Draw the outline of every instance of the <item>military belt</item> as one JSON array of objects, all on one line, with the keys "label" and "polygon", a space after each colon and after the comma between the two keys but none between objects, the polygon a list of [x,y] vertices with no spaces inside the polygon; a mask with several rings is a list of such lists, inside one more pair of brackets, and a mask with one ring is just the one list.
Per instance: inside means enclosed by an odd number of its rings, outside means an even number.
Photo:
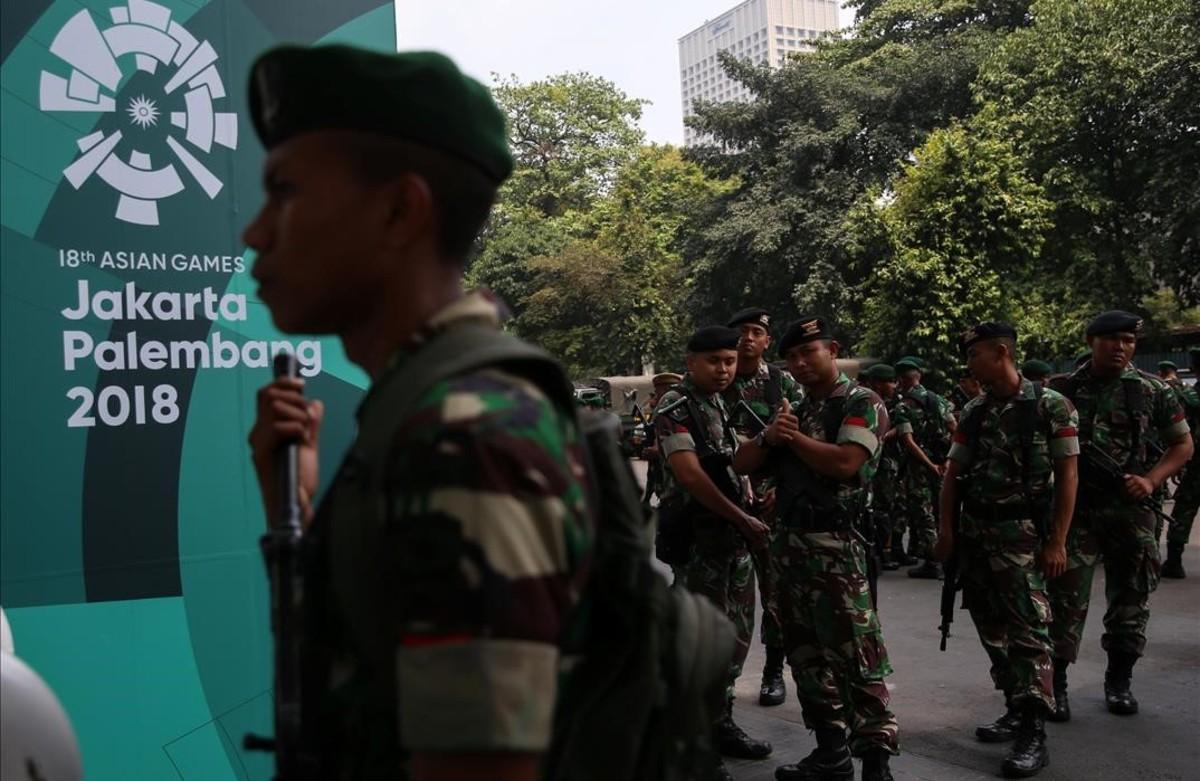
[{"label": "military belt", "polygon": [[804,533],[848,532],[852,530],[853,524],[836,512],[814,508],[810,506],[792,507],[785,518],[780,519],[781,525],[786,528]]},{"label": "military belt", "polygon": [[1031,514],[1028,506],[1024,501],[1011,504],[998,504],[973,501],[964,502],[964,511],[975,519],[999,523],[1012,521],[1031,520]]}]

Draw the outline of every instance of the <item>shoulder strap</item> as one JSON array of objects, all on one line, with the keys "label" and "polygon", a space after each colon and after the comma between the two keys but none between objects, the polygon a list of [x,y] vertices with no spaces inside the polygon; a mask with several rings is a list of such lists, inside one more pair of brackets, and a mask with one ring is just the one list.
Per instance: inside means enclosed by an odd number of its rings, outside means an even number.
[{"label": "shoulder strap", "polygon": [[783,382],[782,371],[773,365],[768,364],[768,380],[765,392],[765,400],[772,414],[777,410],[783,398]]},{"label": "shoulder strap", "polygon": [[478,369],[495,366],[512,372],[534,383],[566,414],[574,416],[573,390],[559,364],[545,352],[509,334],[486,325],[473,323],[453,326],[434,337],[419,349],[404,369],[387,374],[377,386],[371,389],[369,402],[374,407],[382,405],[380,414],[373,418],[370,426],[360,427],[354,448],[370,450],[390,438],[395,428],[410,412],[421,396],[437,383]]},{"label": "shoulder strap", "polygon": [[1132,433],[1130,447],[1126,468],[1131,470],[1142,460],[1141,447],[1142,434],[1145,423],[1144,419],[1145,407],[1145,395],[1142,388],[1142,380],[1140,374],[1136,377],[1124,378],[1122,383],[1124,392],[1126,413],[1132,424]]},{"label": "shoulder strap", "polygon": [[1042,537],[1046,537],[1045,519],[1035,505],[1032,488],[1032,468],[1033,446],[1039,419],[1040,402],[1043,396],[1043,389],[1040,384],[1034,383],[1034,399],[1021,399],[1017,404],[1019,441],[1021,448],[1021,474],[1022,490],[1029,513]]},{"label": "shoulder strap", "polygon": [[826,442],[832,444],[836,443],[838,431],[845,416],[846,403],[848,395],[856,387],[852,380],[846,394],[828,398],[823,406],[822,413],[822,426]]}]

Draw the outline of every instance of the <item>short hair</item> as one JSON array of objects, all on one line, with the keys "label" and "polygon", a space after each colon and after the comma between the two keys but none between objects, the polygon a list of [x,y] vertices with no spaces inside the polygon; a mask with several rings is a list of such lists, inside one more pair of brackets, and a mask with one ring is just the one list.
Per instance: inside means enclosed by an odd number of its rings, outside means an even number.
[{"label": "short hair", "polygon": [[426,181],[432,194],[436,213],[438,244],[445,258],[461,267],[466,265],[477,237],[485,224],[495,201],[498,185],[472,163],[434,148],[408,141],[370,133],[348,132],[342,148],[357,176],[369,184],[381,184],[407,173],[416,174]]}]

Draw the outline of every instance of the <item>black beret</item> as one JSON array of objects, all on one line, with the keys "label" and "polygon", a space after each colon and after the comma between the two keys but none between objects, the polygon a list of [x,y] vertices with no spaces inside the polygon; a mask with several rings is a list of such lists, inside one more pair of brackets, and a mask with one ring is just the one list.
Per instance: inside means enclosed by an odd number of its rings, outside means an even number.
[{"label": "black beret", "polygon": [[797,345],[818,340],[832,340],[833,336],[829,323],[823,318],[815,315],[806,315],[796,320],[789,325],[780,341],[779,352],[783,356],[788,350]]},{"label": "black beret", "polygon": [[719,350],[736,349],[740,336],[739,331],[724,326],[714,325],[701,328],[693,333],[687,344],[687,352],[709,352]]},{"label": "black beret", "polygon": [[1039,378],[1046,377],[1053,373],[1053,367],[1048,363],[1043,360],[1032,359],[1025,362],[1021,368],[1021,373],[1028,378]]},{"label": "black beret", "polygon": [[767,310],[760,308],[748,308],[734,314],[727,324],[730,327],[737,327],[743,324],[750,323],[757,325],[769,330],[771,317]]},{"label": "black beret", "polygon": [[1087,327],[1086,332],[1087,337],[1120,333],[1126,333],[1139,334],[1143,323],[1142,317],[1122,310],[1114,310],[1102,313],[1095,317]]},{"label": "black beret", "polygon": [[864,374],[867,379],[879,381],[895,381],[897,376],[895,369],[891,364],[879,363],[869,367]]},{"label": "black beret", "polygon": [[508,144],[505,119],[486,86],[462,74],[450,58],[435,52],[382,53],[344,45],[302,46],[291,45],[274,48],[259,56],[252,67],[249,89],[250,110],[255,130],[267,150],[302,132],[318,130],[351,130],[375,133],[429,146],[473,164],[498,185],[512,173],[514,163]]},{"label": "black beret", "polygon": [[960,337],[960,347],[964,352],[976,343],[992,339],[1003,338],[1016,339],[1017,335],[1016,329],[1007,323],[986,321],[977,324],[964,332]]}]

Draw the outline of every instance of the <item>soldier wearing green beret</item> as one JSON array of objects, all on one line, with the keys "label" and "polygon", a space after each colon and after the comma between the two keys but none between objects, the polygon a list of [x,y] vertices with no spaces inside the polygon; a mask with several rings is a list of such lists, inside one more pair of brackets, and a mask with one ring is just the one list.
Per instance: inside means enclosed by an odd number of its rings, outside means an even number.
[{"label": "soldier wearing green beret", "polygon": [[780,353],[806,392],[798,406],[782,408],[766,430],[739,448],[733,464],[740,474],[752,474],[771,461],[777,477],[777,533],[773,552],[780,572],[779,599],[788,659],[796,684],[805,725],[816,733],[817,748],[801,761],[777,767],[775,777],[781,781],[854,778],[853,756],[863,758],[863,781],[890,781],[889,756],[898,753],[898,725],[889,708],[889,694],[884,678],[892,672],[867,578],[867,549],[858,530],[881,449],[880,439],[889,427],[877,396],[839,371],[836,361],[839,349],[828,320],[808,315],[795,321],[780,339]]},{"label": "soldier wearing green beret", "polygon": [[[655,427],[649,424],[646,428],[646,438],[643,455],[647,463],[647,472],[646,483],[643,493],[643,504],[648,516],[651,511],[653,498],[660,495],[665,480],[664,473],[665,465],[658,446]],[[663,372],[653,376],[652,381],[653,391],[647,405],[647,413],[652,419],[653,413],[662,397],[675,386],[682,382],[682,376],[672,372]]]},{"label": "soldier wearing green beret", "polygon": [[950,399],[954,406],[954,413],[957,419],[961,421],[961,413],[968,403],[983,392],[979,382],[971,372],[969,368],[964,366],[959,370],[956,387],[951,391]]},{"label": "soldier wearing green beret", "polygon": [[[771,343],[771,314],[763,308],[753,307],[735,313],[726,324],[740,332],[737,371],[733,381],[722,395],[731,414],[731,422],[741,442],[758,434],[762,423],[769,421],[785,399],[792,404],[799,402],[801,394],[799,387],[791,375],[763,359]],[[760,637],[766,652],[759,698],[760,705],[775,706],[785,701],[786,689],[783,676],[784,656],[782,631],[778,616],[774,575],[769,544],[753,553],[762,609]],[[774,480],[768,469],[752,476],[752,512],[773,529]]]},{"label": "soldier wearing green beret", "polygon": [[592,539],[581,444],[566,377],[528,379],[507,366],[481,365],[425,385],[426,367],[474,340],[499,344],[503,308],[491,295],[462,291],[463,266],[500,186],[513,169],[503,116],[484,86],[460,73],[451,60],[433,53],[382,54],[342,46],[283,47],[263,54],[253,66],[249,92],[254,126],[268,153],[263,174],[266,201],[243,235],[257,255],[252,276],[276,326],[284,332],[337,335],[349,359],[365,370],[372,384],[358,411],[358,436],[316,509],[322,403],[303,396],[304,381],[283,378],[261,389],[250,444],[269,519],[280,517],[275,480],[280,443],[299,439],[300,497],[306,527],[301,552],[305,617],[303,725],[315,766],[311,777],[346,779],[538,778],[542,754],[550,745],[562,665],[559,643],[570,625]]},{"label": "soldier wearing green beret", "polygon": [[754,625],[754,569],[751,551],[767,545],[770,528],[747,511],[748,486],[731,471],[731,459],[738,441],[722,394],[733,381],[737,368],[739,332],[729,327],[711,326],[696,330],[687,343],[687,371],[681,383],[663,396],[656,407],[655,424],[660,451],[666,462],[665,483],[659,508],[658,555],[676,572],[676,580],[693,592],[708,597],[734,623],[738,644],[728,672],[725,710],[715,726],[715,746],[722,755],[738,758],[761,759],[772,753],[770,743],[749,737],[732,719],[733,689],[749,651]]},{"label": "soldier wearing green beret", "polygon": [[[1200,511],[1200,454],[1200,448],[1195,448],[1192,458],[1188,461],[1174,493],[1173,521],[1167,533],[1167,557],[1162,566],[1162,577],[1182,580],[1186,575],[1182,562],[1182,554],[1188,542],[1193,525]],[[1194,441],[1200,431],[1200,385],[1187,386],[1180,381],[1176,388],[1177,395],[1184,408]],[[1200,348],[1192,348],[1189,352],[1189,360],[1193,377],[1200,378]]]},{"label": "soldier wearing green beret", "polygon": [[[1074,372],[1054,378],[1050,386],[1073,402],[1079,413],[1081,455],[1079,496],[1067,546],[1068,559],[1066,571],[1048,584],[1052,608],[1051,636],[1054,644],[1054,692],[1056,708],[1050,720],[1065,721],[1071,717],[1067,697],[1067,668],[1077,657],[1089,606],[1093,575],[1098,562],[1104,561],[1107,607],[1101,644],[1109,657],[1104,687],[1107,707],[1113,713],[1126,716],[1138,712],[1138,704],[1131,691],[1132,669],[1145,649],[1150,595],[1158,585],[1160,566],[1154,514],[1138,505],[1149,497],[1193,455],[1192,440],[1182,407],[1174,393],[1158,377],[1138,371],[1132,364],[1143,320],[1135,314],[1110,310],[1095,317],[1085,331],[1092,357]],[[1153,434],[1167,449],[1155,460],[1148,455],[1147,442]],[[1105,468],[1106,464],[1120,474],[1115,480]]]},{"label": "soldier wearing green beret", "polygon": [[970,367],[987,391],[967,405],[955,434],[941,495],[941,526],[934,555],[942,561],[954,551],[966,604],[990,663],[994,686],[1005,694],[1006,712],[999,720],[976,729],[977,738],[985,742],[1016,741],[1002,768],[1008,777],[1031,777],[1049,763],[1043,720],[1054,706],[1046,581],[1062,573],[1066,563],[1066,541],[1076,497],[1078,445],[1076,410],[1066,398],[1021,376],[1015,367],[1016,330],[1005,323],[983,322],[968,330],[960,340]]},{"label": "soldier wearing green beret", "polygon": [[1021,367],[1021,374],[1027,379],[1039,384],[1044,388],[1046,386],[1048,379],[1053,372],[1053,367],[1047,362],[1035,359],[1031,359],[1024,362]]},{"label": "soldier wearing green beret", "polygon": [[940,568],[930,557],[937,527],[935,498],[940,490],[945,461],[956,422],[949,402],[921,385],[923,369],[921,360],[910,356],[901,359],[895,366],[899,376],[900,396],[893,422],[905,456],[904,478],[905,512],[909,536],[909,554],[925,560],[920,565],[907,571],[910,578],[938,579],[941,575]]}]

